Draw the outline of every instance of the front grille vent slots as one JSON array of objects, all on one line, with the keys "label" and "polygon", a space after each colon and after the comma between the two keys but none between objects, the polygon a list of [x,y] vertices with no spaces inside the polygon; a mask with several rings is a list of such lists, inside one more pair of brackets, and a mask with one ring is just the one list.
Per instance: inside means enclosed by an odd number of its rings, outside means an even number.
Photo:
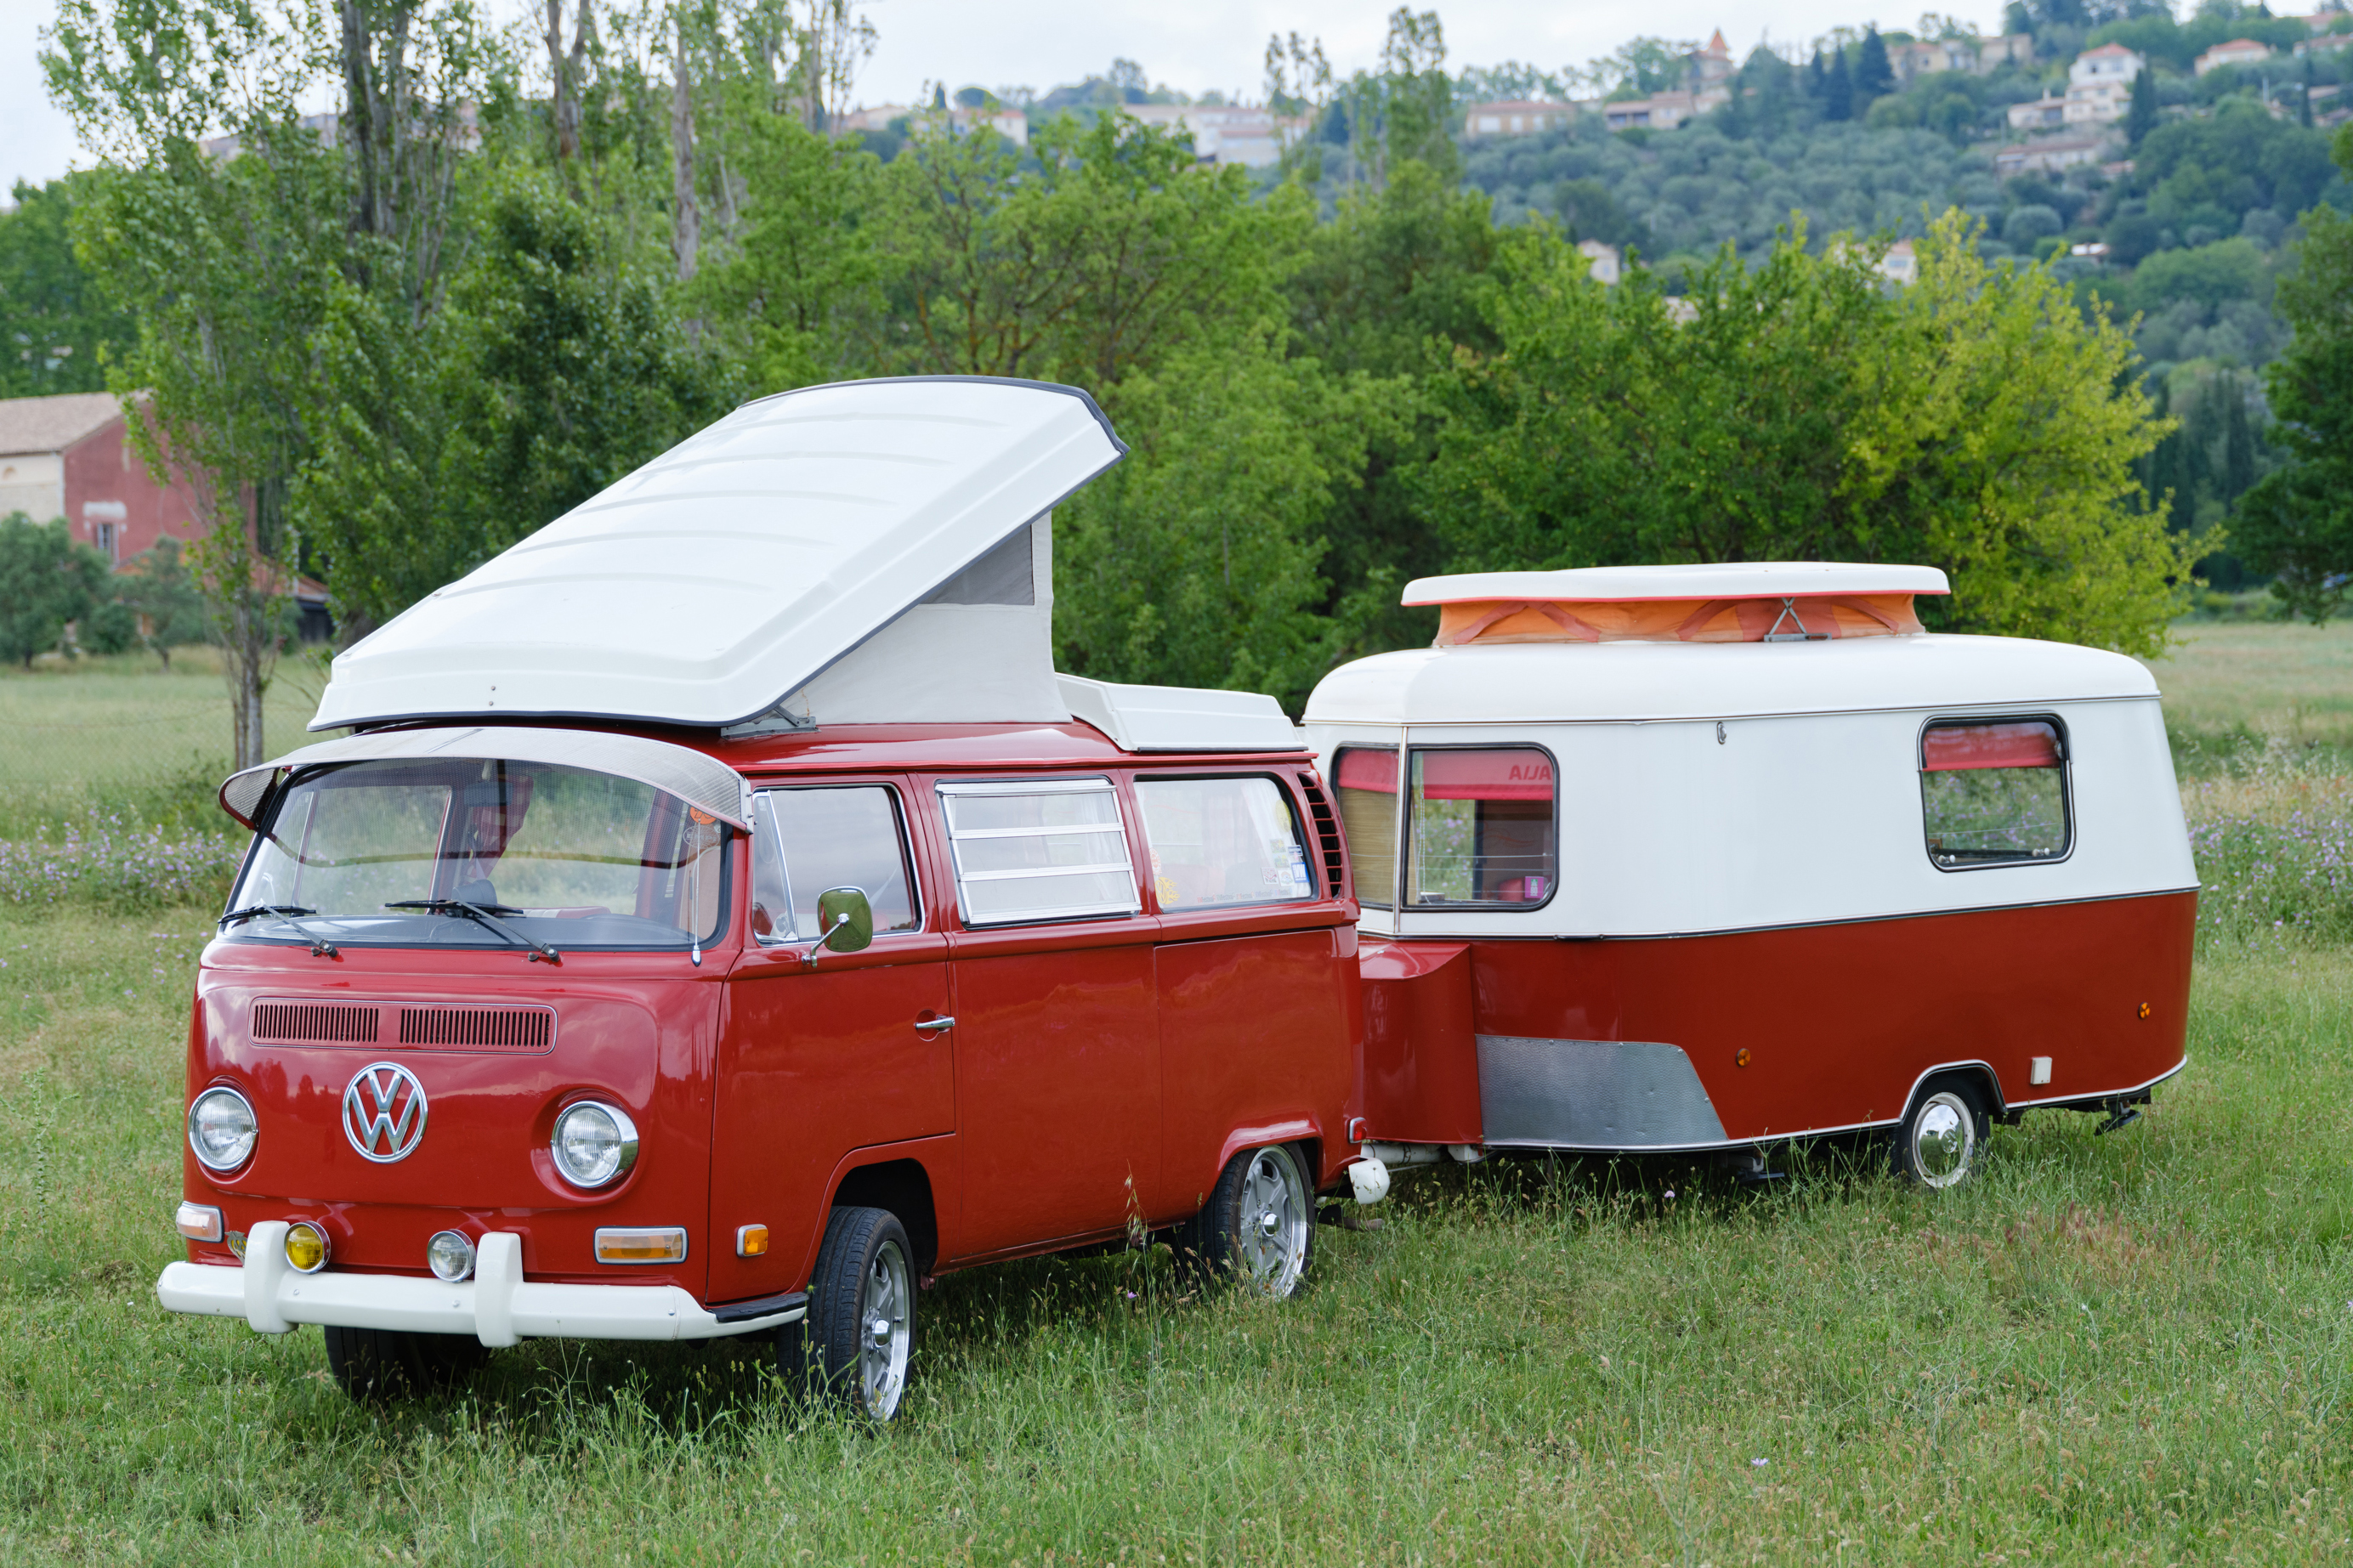
[{"label": "front grille vent slots", "polygon": [[398,1034],[400,1045],[417,1048],[521,1052],[543,1052],[553,1047],[554,1015],[550,1009],[474,1006],[405,1006],[400,1009]]},{"label": "front grille vent slots", "polygon": [[1325,896],[1335,899],[1343,897],[1346,889],[1345,851],[1334,812],[1315,775],[1311,773],[1302,773],[1299,777],[1308,803],[1321,848],[1325,875]]},{"label": "front grille vent slots", "polygon": [[256,1041],[280,1043],[343,1044],[376,1044],[380,1037],[379,1010],[375,1005],[293,1002],[263,1002],[254,1005],[251,1029]]}]

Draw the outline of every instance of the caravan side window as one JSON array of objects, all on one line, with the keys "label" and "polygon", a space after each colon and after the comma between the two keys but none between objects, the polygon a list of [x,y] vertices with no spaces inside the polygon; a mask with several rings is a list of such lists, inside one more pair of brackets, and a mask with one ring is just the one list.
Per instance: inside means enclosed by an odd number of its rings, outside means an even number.
[{"label": "caravan side window", "polygon": [[1556,886],[1555,772],[1550,753],[1532,747],[1417,749],[1411,752],[1407,901],[1411,908],[1450,907],[1531,908],[1547,902]]},{"label": "caravan side window", "polygon": [[815,940],[819,933],[816,915],[818,895],[830,889],[854,885],[867,893],[877,935],[917,930],[922,921],[894,792],[880,784],[760,791],[756,797],[751,926],[756,939],[767,944]]},{"label": "caravan side window", "polygon": [[1923,731],[1920,773],[1926,851],[1940,869],[1954,870],[2021,863],[2054,862],[2066,857],[2072,843],[2071,815],[2066,786],[2064,737],[2055,721],[2044,718],[1932,722]]},{"label": "caravan side window", "polygon": [[1398,757],[1394,748],[1345,747],[1338,752],[1335,770],[1335,793],[1350,859],[1350,873],[1360,902],[1365,908],[1392,909],[1397,875],[1396,851]]}]

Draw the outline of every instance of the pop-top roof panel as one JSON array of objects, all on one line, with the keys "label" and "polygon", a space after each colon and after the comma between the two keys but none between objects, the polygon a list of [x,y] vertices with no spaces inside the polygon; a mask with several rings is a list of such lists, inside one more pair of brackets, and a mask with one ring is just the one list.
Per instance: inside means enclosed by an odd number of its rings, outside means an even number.
[{"label": "pop-top roof panel", "polygon": [[1125,451],[1090,397],[1075,389],[1029,382],[945,377],[852,382],[786,393],[746,405],[408,610],[337,658],[312,730],[416,718],[582,716],[706,726],[733,724],[766,710],[1113,462]]},{"label": "pop-top roof panel", "polygon": [[1944,595],[1950,592],[1946,574],[1933,567],[1838,563],[1770,562],[1580,568],[1552,571],[1475,573],[1421,578],[1408,584],[1401,600],[1406,606],[1503,601],[1588,603],[1657,600],[1683,601],[1830,595]]}]

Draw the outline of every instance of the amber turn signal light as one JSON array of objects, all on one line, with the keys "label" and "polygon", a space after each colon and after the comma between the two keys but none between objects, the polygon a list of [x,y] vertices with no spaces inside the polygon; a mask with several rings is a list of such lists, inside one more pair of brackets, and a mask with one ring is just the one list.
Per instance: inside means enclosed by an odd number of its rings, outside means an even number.
[{"label": "amber turn signal light", "polygon": [[748,1258],[763,1256],[767,1252],[769,1246],[769,1228],[764,1225],[754,1224],[739,1226],[736,1237],[736,1249],[739,1256]]},{"label": "amber turn signal light", "polygon": [[595,1231],[595,1254],[600,1263],[641,1265],[682,1262],[687,1255],[687,1234],[682,1226],[661,1227],[600,1227]]},{"label": "amber turn signal light", "polygon": [[1736,1066],[1744,1068],[1750,1064],[1752,1058],[1751,1050],[1746,1047],[1742,1047],[1736,1052]]},{"label": "amber turn signal light", "polygon": [[2150,1004],[2144,1002],[2139,1005],[2138,1011],[2138,1016],[2143,1019],[2148,1018],[2152,1013]]}]

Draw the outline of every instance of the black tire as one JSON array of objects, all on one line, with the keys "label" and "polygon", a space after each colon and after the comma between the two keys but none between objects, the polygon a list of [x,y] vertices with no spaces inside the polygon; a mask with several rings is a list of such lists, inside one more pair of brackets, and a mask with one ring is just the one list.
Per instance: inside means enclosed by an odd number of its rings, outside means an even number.
[{"label": "black tire", "polygon": [[470,1377],[485,1364],[490,1352],[477,1340],[469,1336],[330,1326],[322,1327],[331,1374],[348,1397],[363,1402],[380,1401],[406,1395],[428,1395],[445,1392]]},{"label": "black tire", "polygon": [[1954,1076],[1930,1080],[1923,1089],[1896,1131],[1893,1151],[1893,1163],[1896,1173],[1911,1184],[1932,1190],[1949,1190],[1966,1183],[1981,1164],[1991,1122],[1980,1087],[1968,1077]]},{"label": "black tire", "polygon": [[[779,1369],[794,1385],[811,1384],[823,1397],[874,1422],[886,1423],[895,1415],[902,1400],[911,1366],[915,1321],[915,1275],[912,1245],[898,1218],[884,1209],[843,1205],[831,1211],[810,1282],[807,1319],[780,1331],[777,1342]],[[878,1319],[888,1326],[883,1338],[876,1339]]]},{"label": "black tire", "polygon": [[1200,1214],[1177,1232],[1178,1257],[1211,1282],[1271,1300],[1289,1299],[1305,1284],[1312,1265],[1316,1225],[1312,1181],[1297,1151],[1286,1144],[1240,1151],[1229,1161]]}]

